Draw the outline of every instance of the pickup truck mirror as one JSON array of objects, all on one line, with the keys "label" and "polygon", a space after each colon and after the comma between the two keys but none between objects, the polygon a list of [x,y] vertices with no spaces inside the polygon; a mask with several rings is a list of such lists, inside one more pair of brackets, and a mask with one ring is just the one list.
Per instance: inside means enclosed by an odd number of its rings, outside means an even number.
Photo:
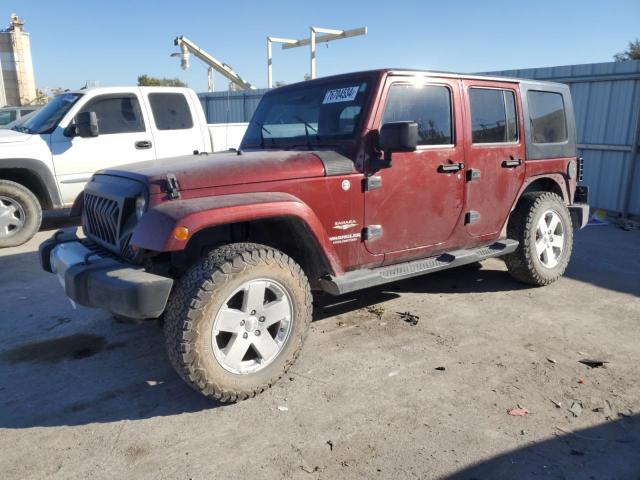
[{"label": "pickup truck mirror", "polygon": [[93,137],[98,137],[99,132],[97,116],[95,112],[81,112],[76,115],[72,131],[74,136],[79,136],[84,138]]},{"label": "pickup truck mirror", "polygon": [[412,121],[386,122],[380,129],[378,145],[380,150],[384,153],[384,158],[378,165],[379,168],[388,168],[392,166],[391,157],[393,152],[406,152],[415,151],[417,147],[418,129],[417,123]]}]

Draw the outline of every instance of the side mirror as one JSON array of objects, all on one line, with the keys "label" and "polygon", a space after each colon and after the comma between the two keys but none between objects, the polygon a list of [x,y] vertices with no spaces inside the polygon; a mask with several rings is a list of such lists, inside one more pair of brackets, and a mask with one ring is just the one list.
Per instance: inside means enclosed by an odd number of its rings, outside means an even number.
[{"label": "side mirror", "polygon": [[378,168],[389,168],[392,164],[392,152],[408,152],[415,151],[417,147],[418,133],[418,126],[416,122],[410,121],[401,121],[397,122],[392,122],[384,124],[380,129],[378,147],[384,154],[384,158],[380,162]]},{"label": "side mirror", "polygon": [[95,137],[99,136],[99,132],[97,116],[95,112],[81,112],[76,115],[74,125],[74,129],[71,129],[75,136],[79,136],[84,138]]}]

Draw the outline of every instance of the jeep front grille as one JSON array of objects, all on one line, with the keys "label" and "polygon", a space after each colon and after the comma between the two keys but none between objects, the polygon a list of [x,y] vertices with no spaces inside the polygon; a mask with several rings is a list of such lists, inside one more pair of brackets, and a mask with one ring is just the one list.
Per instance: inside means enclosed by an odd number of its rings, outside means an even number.
[{"label": "jeep front grille", "polygon": [[119,230],[120,208],[118,202],[110,199],[85,192],[84,203],[85,227],[87,230],[87,234],[95,237],[113,246],[117,246],[119,234]]}]

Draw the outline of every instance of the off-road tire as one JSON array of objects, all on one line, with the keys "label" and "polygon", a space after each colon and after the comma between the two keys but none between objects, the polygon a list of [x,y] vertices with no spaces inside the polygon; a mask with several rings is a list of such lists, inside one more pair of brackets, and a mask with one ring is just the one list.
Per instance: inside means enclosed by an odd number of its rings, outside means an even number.
[{"label": "off-road tire", "polygon": [[[519,281],[530,285],[539,286],[549,285],[563,275],[571,257],[573,241],[573,229],[570,214],[567,207],[557,194],[549,192],[531,192],[523,195],[510,216],[507,228],[508,238],[519,240],[519,246],[514,252],[503,257],[508,270],[512,277]],[[553,210],[561,218],[564,234],[564,246],[557,265],[553,268],[547,268],[542,264],[535,251],[536,227],[543,213],[548,210]]]},{"label": "off-road tire", "polygon": [[[164,317],[165,344],[170,361],[180,376],[194,389],[209,398],[224,402],[233,402],[252,397],[268,388],[278,380],[295,361],[301,349],[312,318],[312,298],[308,281],[300,266],[284,253],[263,245],[248,243],[237,243],[216,248],[190,268],[177,282],[168,302]],[[255,278],[269,278],[275,280],[285,287],[291,298],[293,314],[291,331],[278,356],[261,370],[248,374],[235,374],[225,370],[215,358],[211,344],[212,327],[217,311],[231,293],[241,285]]]},{"label": "off-road tire", "polygon": [[0,248],[18,246],[24,244],[34,236],[39,230],[42,220],[42,208],[37,198],[29,189],[18,183],[7,180],[0,180],[0,197],[6,197],[18,204],[24,213],[24,222],[18,231],[6,237],[0,237]]}]

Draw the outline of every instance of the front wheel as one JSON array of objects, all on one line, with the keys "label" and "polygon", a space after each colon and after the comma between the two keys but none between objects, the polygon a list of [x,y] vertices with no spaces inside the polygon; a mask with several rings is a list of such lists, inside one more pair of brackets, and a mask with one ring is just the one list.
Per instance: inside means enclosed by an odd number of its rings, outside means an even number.
[{"label": "front wheel", "polygon": [[253,396],[271,386],[293,364],[302,346],[312,315],[311,293],[307,279],[299,265],[282,252],[265,246],[247,243],[239,243],[221,247],[214,250],[192,267],[178,282],[171,295],[164,317],[165,342],[170,360],[176,370],[191,387],[208,397],[227,402],[237,401]]},{"label": "front wheel", "polygon": [[572,223],[568,209],[560,197],[556,194],[549,192],[532,192],[523,195],[510,217],[507,229],[509,238],[517,239],[520,243],[516,251],[504,257],[509,273],[516,279],[525,283],[538,286],[547,285],[557,280],[565,271],[571,257],[573,241]]},{"label": "front wheel", "polygon": [[12,181],[6,180],[0,180],[0,248],[5,247],[19,246],[32,238],[39,229],[42,221],[42,210],[39,201],[31,191],[22,185]]}]

